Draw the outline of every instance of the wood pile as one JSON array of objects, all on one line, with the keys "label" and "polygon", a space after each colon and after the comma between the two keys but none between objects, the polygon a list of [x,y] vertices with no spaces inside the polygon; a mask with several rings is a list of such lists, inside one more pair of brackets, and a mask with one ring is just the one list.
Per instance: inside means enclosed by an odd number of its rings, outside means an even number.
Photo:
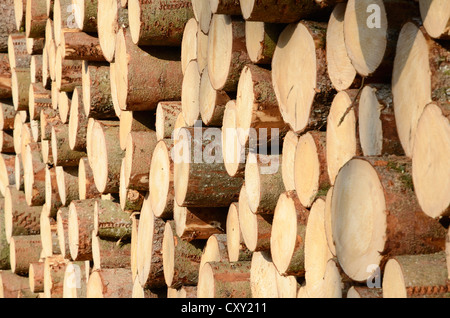
[{"label": "wood pile", "polygon": [[331,298],[450,297],[450,0],[305,0],[297,1],[219,0],[0,0],[0,248],[0,298]]}]

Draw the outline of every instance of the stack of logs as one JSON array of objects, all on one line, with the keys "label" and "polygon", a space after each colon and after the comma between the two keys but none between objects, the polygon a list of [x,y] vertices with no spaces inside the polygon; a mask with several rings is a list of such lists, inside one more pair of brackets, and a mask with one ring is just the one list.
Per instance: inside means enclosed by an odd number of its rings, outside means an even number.
[{"label": "stack of logs", "polygon": [[90,298],[273,297],[450,297],[450,235],[448,230],[450,211],[450,0],[337,0],[267,1],[245,0],[0,0],[0,150],[0,297]]}]

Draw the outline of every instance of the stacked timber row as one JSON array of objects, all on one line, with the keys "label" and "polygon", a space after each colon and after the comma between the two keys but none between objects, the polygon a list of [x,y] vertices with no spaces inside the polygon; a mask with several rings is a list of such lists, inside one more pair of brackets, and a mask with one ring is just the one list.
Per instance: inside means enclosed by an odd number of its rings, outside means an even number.
[{"label": "stacked timber row", "polygon": [[97,0],[0,0],[0,268],[0,297],[69,298],[169,298],[236,297],[241,298],[450,297],[450,74],[450,5],[448,0],[336,0],[268,1],[244,0]]}]

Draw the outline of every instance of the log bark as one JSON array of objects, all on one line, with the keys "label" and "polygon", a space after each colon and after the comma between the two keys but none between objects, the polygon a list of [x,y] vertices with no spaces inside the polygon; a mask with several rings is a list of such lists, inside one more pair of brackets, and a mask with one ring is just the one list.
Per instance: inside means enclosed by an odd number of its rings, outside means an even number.
[{"label": "log bark", "polygon": [[[216,146],[214,142],[203,137],[199,138],[199,134],[203,135],[204,129],[200,129],[192,127],[180,129],[175,147],[174,158],[175,197],[178,205],[188,207],[228,207],[232,202],[236,202],[239,195],[240,189],[243,183],[243,179],[230,177],[226,171],[221,159],[217,150],[213,153],[212,147]],[[203,160],[198,156],[203,155]],[[215,154],[215,158],[210,156]],[[205,155],[209,155],[207,159]]]},{"label": "log bark", "polygon": [[40,114],[41,136],[41,140],[46,140],[51,141],[52,135],[52,127],[57,125],[62,124],[58,111],[53,109],[54,108],[46,108],[42,109]]},{"label": "log bark", "polygon": [[81,158],[86,156],[86,152],[82,151],[75,151],[70,148],[69,141],[69,124],[60,124],[52,127],[51,145],[54,164],[58,166],[62,166],[66,167],[73,166],[77,166]]},{"label": "log bark", "polygon": [[16,173],[20,173],[20,171],[16,171],[15,166],[16,156],[12,154],[11,155],[5,154],[1,154],[0,157],[0,191],[3,197],[5,196],[6,188],[9,186],[15,186],[16,180],[15,175]]},{"label": "log bark", "polygon": [[172,138],[174,130],[176,119],[177,121],[178,116],[181,112],[181,101],[175,101],[173,102],[159,102],[156,111],[155,130],[158,141],[162,139]]},{"label": "log bark", "polygon": [[113,269],[102,269],[93,271],[89,277],[86,296],[88,298],[131,298],[133,286],[133,283],[131,277],[131,270],[124,268],[117,268]]},{"label": "log bark", "polygon": [[272,223],[274,218],[274,214],[254,214],[250,209],[248,203],[248,199],[245,185],[243,185],[240,194],[238,202],[239,204],[238,211],[239,209],[239,223],[243,239],[248,249],[253,252],[270,250],[271,246],[271,241]]},{"label": "log bark", "polygon": [[129,213],[123,211],[118,203],[108,200],[99,200],[95,203],[94,212],[94,235],[99,237],[101,239],[109,240],[126,242],[131,240],[132,221],[131,221]]},{"label": "log bark", "polygon": [[194,241],[188,242],[181,239],[177,236],[172,222],[167,222],[164,231],[163,243],[162,241],[163,248],[162,252],[163,260],[164,275],[167,287],[178,288],[184,285],[197,285],[202,251],[205,243],[201,241]]},{"label": "log bark", "polygon": [[130,133],[155,133],[155,111],[121,111],[119,118],[120,120],[120,134],[119,138],[120,146],[122,150],[126,151],[127,143]]},{"label": "log bark", "polygon": [[28,52],[26,46],[26,36],[24,32],[19,32],[17,33],[13,33],[9,35],[8,42],[8,53],[9,63],[11,70],[18,68],[29,68],[30,66],[31,55]]},{"label": "log bark", "polygon": [[90,165],[87,156],[80,159],[79,165],[78,176],[79,188],[79,192],[80,200],[96,198],[100,197],[101,193],[97,189],[95,184],[93,172]]},{"label": "log bark", "polygon": [[43,294],[44,298],[63,298],[63,292],[65,272],[67,265],[69,261],[65,259],[60,255],[56,255],[54,256],[46,257],[44,263],[44,292]]},{"label": "log bark", "polygon": [[237,262],[233,263],[225,262],[211,262],[204,265],[201,269],[199,275],[198,291],[197,295],[198,297],[227,298],[251,298],[252,296],[250,282],[250,277],[251,261],[245,262]]},{"label": "log bark", "polygon": [[62,42],[62,36],[63,38],[62,30],[67,28],[74,29],[80,29],[76,22],[74,13],[76,10],[72,4],[72,0],[54,0],[53,9],[53,38],[57,47],[59,47]]},{"label": "log bark", "polygon": [[[325,126],[331,103],[336,93],[328,76],[325,50],[327,26],[325,23],[312,21],[303,21],[296,24],[291,24],[284,29],[279,38],[272,62],[272,80],[275,92],[283,118],[297,134],[312,130],[320,130]],[[289,70],[297,67],[304,72],[289,72]],[[300,57],[298,52],[302,52]]]},{"label": "log bark", "polygon": [[[356,281],[362,281],[367,279],[372,271],[368,269],[369,264],[374,264],[383,270],[387,260],[397,255],[426,254],[434,253],[444,250],[446,230],[439,222],[423,213],[418,203],[413,188],[411,173],[411,160],[406,157],[387,156],[383,157],[357,157],[349,161],[340,171],[334,187],[331,205],[333,238],[336,246],[336,254],[343,269],[350,278]],[[357,208],[359,202],[369,202],[364,212]],[[350,236],[353,243],[357,238],[358,244],[346,244]],[[373,222],[366,224],[367,218],[372,218]],[[348,200],[342,200],[343,196],[352,199]],[[344,225],[347,230],[343,231]]]},{"label": "log bark", "polygon": [[63,206],[68,206],[72,200],[79,200],[78,173],[78,166],[70,167],[56,166],[55,170],[59,195]]},{"label": "log bark", "polygon": [[12,237],[15,236],[36,235],[40,233],[40,227],[39,223],[42,207],[38,206],[32,207],[27,204],[24,192],[16,190],[13,186],[6,187],[5,200],[5,230],[7,241],[10,242]]},{"label": "log bark", "polygon": [[428,255],[406,255],[393,257],[387,263],[383,278],[383,298],[449,298],[450,286],[448,277],[445,254],[444,252]]},{"label": "log bark", "polygon": [[27,38],[43,38],[45,35],[45,30],[48,17],[47,12],[47,7],[46,0],[29,0],[26,2],[25,15],[25,31]]},{"label": "log bark", "polygon": [[116,115],[112,98],[110,82],[113,80],[110,76],[110,66],[103,64],[84,61],[82,71],[82,86],[83,98],[82,100],[84,108],[84,112],[87,117],[99,119],[107,119],[116,117]]},{"label": "log bark", "polygon": [[65,59],[62,52],[61,46],[59,46],[56,51],[55,60],[55,76],[56,86],[60,91],[65,92],[73,92],[74,88],[78,86],[82,86],[82,66],[83,62],[80,60],[73,60]]},{"label": "log bark", "polygon": [[214,14],[236,15],[240,15],[242,14],[240,4],[241,3],[237,0],[210,0],[210,4],[211,12]]},{"label": "log bark", "polygon": [[190,1],[182,0],[177,0],[173,1],[169,4],[164,1],[160,0],[149,2],[141,0],[133,0],[128,3],[128,17],[131,34],[134,44],[141,46],[180,46],[182,41],[183,32],[186,24],[189,20],[194,17],[193,5]]},{"label": "log bark", "polygon": [[90,61],[105,62],[106,60],[101,49],[100,44],[98,37],[93,36],[81,31],[77,29],[63,29],[61,37],[61,58],[68,60],[81,60]]},{"label": "log bark", "polygon": [[11,70],[8,53],[0,53],[0,98],[4,99],[8,99],[12,97],[11,78]]},{"label": "log bark", "polygon": [[16,24],[16,20],[15,16],[17,12],[15,9],[15,2],[17,1],[12,0],[8,0],[3,3],[1,10],[3,18],[0,25],[0,52],[8,52],[8,38],[9,34],[16,32],[20,28],[17,28]]},{"label": "log bark", "polygon": [[131,245],[129,242],[104,240],[97,236],[93,236],[92,240],[93,266],[94,270],[98,269],[113,268],[130,268]]},{"label": "log bark", "polygon": [[30,120],[39,120],[41,111],[44,108],[52,108],[51,91],[43,88],[42,83],[31,83],[29,90],[29,112]]},{"label": "log bark", "polygon": [[29,274],[29,283],[30,291],[37,294],[38,293],[43,293],[44,291],[44,262],[41,261],[39,262],[30,263]]},{"label": "log bark", "polygon": [[299,1],[301,2],[288,0],[280,2],[276,1],[245,0],[240,3],[243,17],[245,20],[254,21],[260,21],[274,23],[291,23],[296,22],[302,19],[314,18],[319,19],[324,16],[328,16],[332,9],[335,3],[340,1],[327,1],[325,2],[313,0]]},{"label": "log bark", "polygon": [[3,154],[13,154],[15,153],[14,146],[14,142],[13,133],[9,131],[1,131],[0,136],[0,152]]},{"label": "log bark", "polygon": [[38,261],[40,257],[41,249],[41,242],[40,235],[21,235],[17,236],[12,236],[10,242],[10,259],[11,269],[12,273],[23,276],[28,276],[30,264]]},{"label": "log bark", "polygon": [[32,293],[29,286],[29,278],[27,277],[20,276],[14,273],[9,270],[4,271],[0,272],[0,298],[38,298],[38,294]]},{"label": "log bark", "polygon": [[[212,86],[217,90],[224,90],[230,92],[236,92],[239,79],[243,67],[251,62],[247,53],[245,39],[245,23],[241,20],[233,19],[229,16],[223,15],[214,15],[211,22],[210,31],[208,35],[208,49],[207,62],[208,72],[210,76]],[[221,45],[217,45],[220,41]]]},{"label": "log bark", "polygon": [[122,110],[134,110],[138,111],[147,110],[154,110],[160,101],[177,101],[181,100],[182,83],[183,79],[181,64],[178,53],[174,57],[174,52],[169,49],[153,48],[148,50],[148,52],[141,49],[132,42],[130,33],[121,29],[117,35],[116,46],[115,67],[117,68],[115,82],[119,105]]},{"label": "log bark", "polygon": [[[16,113],[14,106],[11,100],[4,100],[0,102],[0,126],[1,130],[13,130],[15,126],[14,124]],[[23,122],[27,119],[27,115],[24,111],[18,115],[22,114],[23,115],[21,121]]]},{"label": "log bark", "polygon": [[371,288],[363,286],[352,286],[349,290],[347,294],[347,298],[381,298],[383,297],[381,288]]},{"label": "log bark", "polygon": [[89,261],[79,262],[74,262],[72,261],[67,264],[64,278],[63,293],[63,298],[86,298],[88,280],[91,270],[90,266]]},{"label": "log bark", "polygon": [[247,200],[250,211],[256,214],[273,214],[279,197],[285,191],[282,179],[281,169],[282,157],[279,155],[266,155],[251,153],[248,154],[246,163],[245,172],[245,187],[247,195]]},{"label": "log bark", "polygon": [[75,0],[71,2],[78,9],[74,13],[75,17],[75,21],[81,31],[85,32],[92,33],[97,33],[98,31],[97,27],[98,21],[97,17],[98,15],[98,0]]}]

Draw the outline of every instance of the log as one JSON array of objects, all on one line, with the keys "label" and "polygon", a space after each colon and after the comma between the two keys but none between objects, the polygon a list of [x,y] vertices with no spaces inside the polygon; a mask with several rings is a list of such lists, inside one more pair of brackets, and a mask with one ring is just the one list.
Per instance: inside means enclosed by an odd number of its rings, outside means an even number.
[{"label": "log", "polygon": [[112,125],[107,125],[96,120],[92,129],[92,136],[87,138],[91,138],[92,148],[87,147],[89,162],[94,175],[94,179],[97,189],[101,193],[118,193],[119,188],[121,161],[125,154],[125,152],[121,149],[117,139],[119,136],[119,126],[117,126],[117,122],[110,122]]},{"label": "log", "polygon": [[418,201],[424,213],[433,218],[437,218],[450,215],[450,199],[448,195],[448,190],[450,186],[448,178],[445,177],[449,172],[446,155],[450,150],[448,139],[450,132],[448,128],[449,122],[450,107],[439,107],[437,103],[432,103],[426,106],[421,116],[417,127],[414,148],[412,154],[412,179],[414,186],[414,190]]},{"label": "log", "polygon": [[130,133],[155,133],[155,111],[121,111],[119,116],[120,122],[120,134],[119,138],[120,146],[122,150],[126,151],[127,144],[128,138]]},{"label": "log", "polygon": [[[280,35],[272,60],[272,82],[282,115],[284,119],[296,133],[302,133],[311,130],[320,130],[325,126],[331,103],[336,93],[328,75],[327,69],[325,44],[327,27],[326,23],[311,21],[304,21],[287,26]],[[291,69],[302,69],[302,72],[292,72]]]},{"label": "log", "polygon": [[253,298],[278,298],[279,294],[277,284],[277,270],[274,265],[269,251],[257,251],[252,254],[250,273],[251,294]]},{"label": "log", "polygon": [[19,32],[17,33],[13,33],[9,35],[8,42],[8,51],[9,65],[12,70],[16,68],[29,68],[30,66],[31,55],[28,52],[26,48],[26,36],[24,32]]},{"label": "log", "polygon": [[18,68],[16,67],[12,73],[11,78],[11,88],[13,104],[16,111],[21,111],[23,110],[28,111],[29,107],[29,88],[31,81],[30,75],[30,71],[29,67],[27,68]]},{"label": "log", "polygon": [[[384,157],[355,157],[342,167],[334,185],[331,205],[332,213],[332,229],[336,250],[336,255],[343,270],[352,280],[363,281],[372,275],[373,263],[383,271],[386,260],[397,255],[428,254],[444,251],[446,230],[439,222],[423,213],[414,194],[411,173],[411,160],[406,157],[386,156]],[[358,202],[364,201],[366,208],[362,211]],[[374,221],[367,224],[368,217]],[[353,243],[348,244],[349,240]]]},{"label": "log", "polygon": [[306,230],[304,238],[304,258],[305,278],[308,294],[312,297],[322,295],[328,299],[334,288],[333,286],[327,286],[328,282],[325,280],[327,273],[328,262],[333,256],[328,246],[325,229],[325,201],[324,197],[319,197],[314,202],[310,210],[306,226]]},{"label": "log", "polygon": [[122,210],[119,204],[113,201],[107,200],[99,200],[95,202],[94,211],[94,231],[93,235],[97,236],[101,239],[116,241],[126,242],[131,240],[132,222],[128,213]]},{"label": "log", "polygon": [[[243,182],[243,178],[234,178],[229,176],[221,160],[221,155],[217,150],[213,153],[209,153],[217,142],[212,141],[199,135],[204,133],[204,128],[195,128],[181,128],[177,136],[177,142],[174,149],[174,181],[175,197],[178,205],[188,207],[228,207],[232,202],[236,202]],[[204,159],[199,161],[200,154]],[[204,155],[210,155],[209,159]],[[216,156],[211,158],[211,154]]]},{"label": "log", "polygon": [[79,29],[84,32],[93,33],[97,33],[98,31],[97,27],[98,21],[97,17],[98,13],[97,11],[98,7],[98,0],[73,0],[71,5],[75,6],[76,10],[74,11],[74,15],[75,21]]},{"label": "log", "polygon": [[111,92],[111,88],[110,84],[112,81],[112,77],[110,77],[110,67],[106,64],[83,61],[82,70],[82,89],[83,97],[82,102],[85,115],[90,118],[103,119],[108,119],[116,117]]},{"label": "log", "polygon": [[201,73],[207,68],[208,58],[208,34],[203,33],[200,29],[199,25],[198,25],[196,49],[197,49],[197,54],[196,52],[198,66],[199,68],[199,72]]},{"label": "log", "polygon": [[7,186],[14,186],[16,182],[15,174],[21,172],[16,171],[15,166],[16,156],[12,154],[11,155],[2,153],[0,156],[0,192],[4,198],[6,191]]},{"label": "log", "polygon": [[72,200],[79,200],[78,173],[78,166],[70,167],[56,166],[55,168],[57,184],[58,188],[58,192],[63,206],[68,206]]},{"label": "log", "polygon": [[55,61],[55,76],[56,86],[60,91],[67,92],[73,92],[74,88],[78,86],[82,86],[82,66],[83,62],[80,60],[73,60],[65,59],[62,52],[62,46],[58,46],[56,50]]},{"label": "log", "polygon": [[57,47],[59,47],[62,41],[62,30],[67,28],[74,29],[79,29],[74,13],[76,10],[72,4],[72,0],[54,0],[53,9],[53,24],[54,34],[53,38]]},{"label": "log", "polygon": [[41,254],[41,258],[50,257],[54,255],[60,255],[61,251],[59,245],[59,240],[57,234],[57,224],[54,218],[51,214],[50,207],[45,204],[42,207],[40,218],[40,231],[42,250]]},{"label": "log", "polygon": [[326,54],[327,69],[332,85],[337,91],[341,91],[353,88],[360,85],[361,80],[360,76],[358,76],[350,58],[349,58],[345,44],[344,29],[344,19],[347,3],[338,3],[335,7],[328,21],[327,27],[326,46],[327,47]]},{"label": "log", "polygon": [[87,286],[89,276],[91,271],[89,261],[80,262],[76,262],[70,261],[66,266],[63,288],[63,298],[86,298]]},{"label": "log", "polygon": [[214,14],[239,15],[242,15],[240,4],[241,3],[237,0],[210,0],[210,4],[211,12]]},{"label": "log", "polygon": [[[51,83],[50,64],[49,57],[50,53],[51,41],[46,41],[45,46],[43,50],[42,57],[42,75],[41,80],[43,84],[42,84],[45,88],[50,89]],[[31,77],[33,73],[33,65],[31,60],[30,62],[30,70],[31,76],[30,74]],[[33,79],[32,77],[30,78]]]},{"label": "log", "polygon": [[200,119],[200,84],[201,78],[199,72],[197,60],[193,60],[188,63],[185,73],[183,77],[182,90],[181,94],[182,110],[183,116],[188,126],[194,126],[195,122]]},{"label": "log", "polygon": [[275,277],[276,281],[276,285],[278,292],[278,297],[281,298],[297,298],[298,288],[299,290],[301,286],[297,281],[296,277],[291,275],[292,276],[283,276],[278,272],[277,271]]},{"label": "log", "polygon": [[67,60],[78,60],[91,61],[104,62],[106,61],[100,46],[100,43],[98,37],[93,36],[81,31],[77,29],[62,29],[61,40],[61,58]]},{"label": "log", "polygon": [[188,208],[175,205],[173,213],[173,218],[174,220],[176,233],[179,238],[186,241],[199,240],[207,240],[212,235],[225,233],[226,224],[227,208]]},{"label": "log", "polygon": [[78,165],[80,158],[85,157],[87,152],[81,151],[76,151],[71,149],[69,143],[69,125],[67,124],[52,125],[51,145],[54,164],[58,166],[62,166],[66,167]]},{"label": "log", "polygon": [[312,205],[317,196],[322,195],[327,192],[330,186],[331,186],[327,168],[326,137],[326,133],[318,131],[310,131],[299,137],[299,141],[295,152],[294,173],[295,189],[301,203],[303,205],[308,208]]},{"label": "log", "polygon": [[119,6],[117,0],[108,0],[104,1],[97,1],[97,31],[100,44],[104,57],[109,63],[116,59],[115,53],[116,47],[116,36],[119,30],[123,28],[128,28],[129,25],[128,20],[128,10]]},{"label": "log", "polygon": [[19,30],[25,26],[25,20],[24,20],[26,8],[26,1],[28,0],[14,0],[14,13],[16,26],[16,30]]},{"label": "log", "polygon": [[47,12],[47,7],[46,0],[26,0],[25,17],[25,31],[27,38],[41,38],[45,36],[45,30],[48,17]]},{"label": "log", "polygon": [[310,213],[300,202],[295,191],[288,191],[280,195],[273,217],[272,230],[270,236],[270,249],[273,262],[280,274],[286,275],[305,276],[305,265],[306,261],[305,254],[306,237],[307,225]]},{"label": "log", "polygon": [[[349,298],[348,295],[349,291],[353,286],[354,284],[349,277],[345,275],[340,267],[338,262],[336,258],[331,258],[327,262],[323,279],[321,296],[324,298]],[[372,288],[376,289],[380,290],[380,288]],[[309,289],[307,293],[310,293]]]},{"label": "log", "polygon": [[[432,102],[436,102],[448,105],[448,100],[444,93],[449,84],[448,77],[443,70],[449,66],[449,50],[431,39],[422,28],[411,22],[407,22],[402,28],[398,39],[396,55],[395,55],[392,78],[392,90],[395,116],[398,134],[406,155],[410,158],[412,153],[418,121],[422,112],[426,105]],[[416,82],[412,79],[422,78],[423,81]]]},{"label": "log", "polygon": [[141,211],[146,191],[141,191],[130,189],[125,188],[125,158],[123,158],[122,161],[120,176],[120,181],[119,198],[120,206],[125,212],[130,212]]},{"label": "log", "polygon": [[245,21],[245,34],[247,51],[250,59],[254,64],[261,65],[267,65],[271,64],[273,56],[277,43],[279,37],[282,31],[287,26],[284,24],[267,23],[255,21]]},{"label": "log", "polygon": [[174,190],[174,163],[171,154],[174,144],[174,140],[170,139],[163,139],[158,141],[153,151],[149,171],[148,189],[151,208],[155,216],[165,219],[173,218],[176,207],[176,204]]},{"label": "log", "polygon": [[29,286],[29,278],[27,277],[20,276],[14,273],[9,270],[0,272],[0,298],[38,298],[38,294],[32,293]]},{"label": "log", "polygon": [[436,254],[424,255],[406,255],[393,257],[387,262],[383,278],[383,298],[449,298],[450,285],[448,278],[445,253],[441,252]]},{"label": "log", "polygon": [[199,275],[197,297],[202,298],[251,298],[252,296],[250,281],[250,277],[251,261],[245,262],[237,262],[233,263],[225,262],[210,262],[205,264],[201,269]]},{"label": "log", "polygon": [[22,143],[21,145],[22,137],[22,128],[25,121],[24,122],[20,113],[21,112],[26,112],[24,111],[19,111],[18,113],[17,111],[14,120],[13,136],[14,142],[14,149],[16,154],[20,154],[22,150]]},{"label": "log", "polygon": [[156,110],[155,129],[156,135],[158,141],[162,139],[172,138],[174,130],[176,119],[177,121],[178,116],[181,112],[181,101],[176,101],[172,102],[159,102]]},{"label": "log", "polygon": [[226,263],[230,263],[228,259],[229,259],[226,244],[226,233],[218,233],[216,234],[211,234],[207,239],[203,252],[200,263],[200,269],[199,278],[204,265],[208,263],[215,262]]},{"label": "log", "polygon": [[[57,105],[56,107],[58,110],[59,115],[61,120],[63,124],[68,124],[68,118],[70,111],[71,101],[72,95],[73,97],[73,92],[71,92],[59,91],[57,98]],[[81,87],[77,85],[78,88],[81,89]]]},{"label": "log", "polygon": [[210,31],[208,35],[208,45],[207,66],[212,86],[217,90],[224,90],[230,92],[236,92],[240,74],[244,66],[251,63],[246,50],[245,37],[245,23],[239,19],[234,19],[230,16],[224,15],[214,15],[211,22]]},{"label": "log", "polygon": [[182,72],[184,76],[186,68],[190,60],[197,60],[197,44],[198,28],[198,24],[195,18],[190,18],[186,23],[183,33],[181,44],[181,56]]},{"label": "log", "polygon": [[224,165],[227,172],[231,177],[243,177],[244,175],[246,157],[249,149],[246,147],[242,146],[239,140],[237,128],[237,110],[235,100],[230,100],[226,105],[223,116],[222,131],[222,149]]},{"label": "log", "polygon": [[118,268],[116,269],[106,269],[96,270],[91,273],[88,280],[86,298],[130,298],[132,294],[133,284],[131,277],[131,270],[126,268]]},{"label": "log", "polygon": [[[11,70],[9,62],[9,57],[8,53],[0,53],[0,98],[4,99],[8,99],[12,97],[11,78]],[[3,104],[6,101],[2,101]]]},{"label": "log", "polygon": [[362,155],[359,139],[357,132],[357,115],[355,109],[352,108],[353,103],[358,104],[355,100],[357,94],[357,90],[347,90],[338,93],[333,100],[327,120],[326,132],[326,158],[328,174],[331,185],[333,185],[338,172],[343,165],[354,156]]},{"label": "log", "polygon": [[225,91],[219,90],[215,90],[211,84],[208,69],[204,68],[203,72],[201,74],[199,94],[199,110],[200,116],[203,122],[207,126],[220,127],[223,122],[223,118],[227,103],[232,99]]},{"label": "log", "polygon": [[16,32],[21,28],[16,26],[16,13],[20,13],[15,10],[15,2],[17,1],[12,0],[4,1],[4,5],[2,7],[2,16],[3,18],[0,25],[0,52],[8,52],[8,38],[9,34]]},{"label": "log", "polygon": [[4,271],[5,270],[9,270],[10,268],[10,257],[9,244],[7,240],[5,226],[5,214],[4,203],[5,199],[0,199],[0,270]]},{"label": "log", "polygon": [[79,151],[86,152],[86,136],[88,121],[88,117],[84,114],[83,93],[81,88],[77,86],[74,90],[72,97],[70,109],[68,133],[69,137],[69,146],[71,150],[75,151]]},{"label": "log", "polygon": [[153,211],[152,212],[148,194],[147,194],[144,201],[139,218],[139,225],[138,229],[135,256],[137,275],[141,286],[145,288],[160,288],[165,286],[166,284],[164,276],[163,259],[163,238],[165,231],[165,221],[155,217]]},{"label": "log", "polygon": [[87,199],[85,200],[75,200],[71,202],[69,206],[68,227],[68,233],[70,253],[72,260],[79,261],[92,260],[92,232],[94,229],[94,212],[95,202],[99,199]]},{"label": "log", "polygon": [[327,239],[328,246],[333,256],[336,256],[336,251],[335,244],[333,240],[332,223],[331,225],[332,219],[332,211],[331,207],[332,197],[334,187],[332,185],[328,190],[326,195],[325,202],[325,232]]},{"label": "log", "polygon": [[269,250],[271,246],[270,242],[271,238],[272,224],[274,218],[274,214],[254,214],[250,209],[248,203],[248,198],[245,185],[243,185],[240,194],[238,202],[239,204],[238,210],[239,219],[239,223],[243,239],[247,248],[252,252]]},{"label": "log", "polygon": [[60,207],[56,214],[56,228],[59,245],[60,254],[65,258],[70,259],[70,251],[68,233],[68,223],[69,207]]},{"label": "log", "polygon": [[113,241],[105,240],[93,235],[92,242],[93,266],[93,270],[99,269],[110,268],[130,268],[131,245],[129,242],[117,241]]},{"label": "log", "polygon": [[182,41],[183,32],[186,24],[194,15],[193,8],[194,4],[190,1],[182,0],[177,0],[173,1],[169,4],[163,0],[159,0],[150,2],[141,0],[131,0],[128,4],[128,17],[131,34],[134,44],[141,46],[180,46]]},{"label": "log", "polygon": [[28,107],[30,119],[33,120],[39,120],[41,111],[44,108],[52,108],[51,91],[43,88],[42,83],[31,83],[29,87],[29,107]]},{"label": "log", "polygon": [[[11,100],[2,100],[0,103],[0,126],[1,130],[13,130],[15,127],[14,123],[15,121],[16,112],[14,108],[14,106]],[[25,122],[27,117],[27,113],[25,112],[20,112],[19,114],[21,117],[21,122]]]},{"label": "log", "polygon": [[136,284],[136,280],[138,285],[142,287],[140,283],[139,279],[137,276],[137,250],[138,232],[140,213],[141,212],[134,212],[130,214],[130,218],[132,223],[131,236],[130,245],[131,243],[130,258],[130,266],[132,273],[132,277],[134,281],[135,279],[135,286]]},{"label": "log", "polygon": [[63,294],[64,280],[66,268],[69,261],[65,259],[60,255],[46,257],[44,263],[44,292],[43,294],[44,298],[63,298]]},{"label": "log", "polygon": [[177,101],[181,100],[181,95],[183,78],[181,64],[179,54],[170,49],[165,49],[154,47],[145,51],[138,47],[132,42],[130,32],[120,30],[117,34],[115,60],[115,67],[117,67],[115,78],[115,83],[120,109],[140,111],[145,110],[154,110],[160,101]]},{"label": "log", "polygon": [[300,1],[301,2],[288,0],[281,3],[272,0],[263,2],[258,0],[245,0],[240,2],[242,15],[245,20],[254,21],[260,21],[274,23],[291,23],[296,22],[302,19],[314,18],[319,19],[323,16],[328,16],[332,9],[335,3],[340,1],[328,1],[324,3],[321,1],[312,0]]},{"label": "log", "polygon": [[47,48],[48,60],[48,69],[51,81],[53,82],[50,85],[57,87],[55,83],[53,83],[56,79],[55,75],[55,71],[56,63],[55,64],[56,50],[57,48],[53,39],[46,43]]},{"label": "log", "polygon": [[358,130],[362,153],[366,156],[399,155],[397,156],[405,155],[397,132],[391,88],[387,85],[368,84],[362,90],[357,107],[358,119]]},{"label": "log", "polygon": [[250,152],[248,155],[245,168],[245,188],[247,195],[247,201],[250,211],[256,214],[273,214],[279,197],[285,190],[282,179],[281,168],[280,170],[282,159],[280,155],[267,155],[257,154]]},{"label": "log", "polygon": [[208,34],[209,32],[212,16],[212,14],[209,1],[193,0],[192,2],[192,6],[193,14],[198,24],[199,28],[204,34]]},{"label": "log", "polygon": [[125,152],[125,185],[127,189],[131,189],[144,191],[148,191],[149,187],[149,178],[150,166],[155,148],[157,144],[157,140],[155,131],[131,131],[128,135]]},{"label": "log", "polygon": [[357,1],[351,0],[347,2],[344,19],[344,31],[345,45],[347,49],[347,54],[355,68],[356,72],[363,77],[369,77],[376,78],[380,82],[391,81],[392,64],[394,59],[399,32],[404,23],[419,17],[419,10],[416,2],[405,0],[375,1]]},{"label": "log", "polygon": [[5,212],[5,216],[4,220],[5,224],[5,232],[7,240],[10,244],[12,236],[17,236],[36,235],[40,233],[40,214],[43,207],[37,206],[32,207],[27,204],[24,192],[16,190],[13,186],[7,186],[5,194],[5,201],[4,206]]},{"label": "log", "polygon": [[347,297],[348,298],[381,298],[383,297],[382,293],[383,293],[381,288],[371,288],[363,286],[353,286],[348,290]]},{"label": "log", "polygon": [[23,276],[28,276],[29,266],[30,264],[38,261],[40,257],[41,249],[41,242],[40,235],[19,235],[17,236],[12,236],[9,243],[10,251],[10,256],[11,272]]},{"label": "log", "polygon": [[17,190],[24,190],[24,185],[23,170],[23,166],[21,156],[20,154],[16,154],[14,171],[15,183],[15,185],[14,185]]},{"label": "log", "polygon": [[40,123],[41,127],[40,132],[41,130],[41,139],[51,141],[52,133],[52,127],[57,125],[62,124],[58,111],[52,108],[43,108],[45,109],[41,109],[40,116]]},{"label": "log", "polygon": [[44,291],[44,270],[45,264],[42,260],[38,262],[30,263],[29,274],[29,287],[31,292],[36,294],[39,293],[43,293]]},{"label": "log", "polygon": [[93,172],[90,165],[87,157],[81,157],[78,168],[78,182],[79,188],[78,192],[81,201],[82,200],[101,197],[99,196],[102,195],[98,191],[95,184]]},{"label": "log", "polygon": [[56,174],[56,167],[48,165],[45,168],[45,203],[49,209],[49,213],[51,217],[55,217],[59,208],[63,207],[58,190],[58,184]]},{"label": "log", "polygon": [[433,38],[438,39],[442,39],[446,40],[450,39],[450,14],[449,16],[450,9],[449,4],[445,1],[438,1],[420,0],[419,3],[420,12],[424,27],[429,35]]},{"label": "log", "polygon": [[164,274],[165,281],[167,286],[173,288],[178,288],[183,285],[197,285],[202,251],[205,243],[201,240],[197,240],[189,242],[182,240],[176,235],[173,222],[168,221],[165,225],[162,246],[162,254]]},{"label": "log", "polygon": [[11,131],[1,131],[0,134],[0,152],[3,154],[15,154],[13,132]]},{"label": "log", "polygon": [[240,227],[239,220],[239,206],[238,202],[235,202],[230,205],[227,216],[226,225],[226,234],[227,242],[226,242],[228,257],[230,262],[245,261],[251,260],[252,252],[248,250],[243,239]]},{"label": "log", "polygon": [[[31,38],[27,38],[26,41],[26,45],[27,53],[32,56],[35,55],[42,54],[45,45],[45,41],[44,37],[40,37],[42,38],[37,38],[35,39]],[[30,62],[31,64],[31,60],[30,58]]]}]

